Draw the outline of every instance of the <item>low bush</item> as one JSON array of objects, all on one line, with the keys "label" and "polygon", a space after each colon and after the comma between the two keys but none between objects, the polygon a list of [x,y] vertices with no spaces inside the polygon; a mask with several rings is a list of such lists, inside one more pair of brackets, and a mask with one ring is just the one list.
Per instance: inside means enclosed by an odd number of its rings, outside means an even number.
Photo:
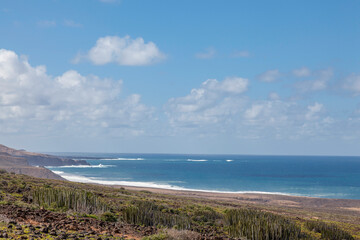
[{"label": "low bush", "polygon": [[167,211],[164,211],[164,206],[155,203],[150,201],[136,201],[131,205],[125,208],[122,213],[124,221],[128,223],[133,224],[149,226],[156,226],[171,227],[169,228],[175,227],[178,229],[189,229],[191,221],[188,216],[177,214],[168,213]]},{"label": "low bush", "polygon": [[313,221],[310,220],[306,221],[305,226],[311,231],[318,233],[320,233],[322,239],[337,240],[354,240],[354,237],[353,237],[347,232],[337,227],[336,225],[332,224],[328,224],[324,222],[320,221]]},{"label": "low bush", "polygon": [[117,220],[117,219],[116,215],[110,212],[106,212],[102,214],[100,218],[102,221],[111,222],[116,222]]},{"label": "low bush", "polygon": [[201,239],[201,235],[199,233],[191,231],[185,230],[178,230],[172,229],[168,229],[166,230],[165,230],[161,233],[142,238],[142,240],[196,240]]},{"label": "low bush", "polygon": [[60,188],[42,187],[38,187],[32,190],[31,196],[33,200],[33,203],[46,208],[62,209],[63,211],[71,210],[75,211],[79,213],[94,214],[100,214],[105,212],[109,210],[109,207],[98,197],[91,192],[86,191],[82,190],[78,190],[69,188]]},{"label": "low bush", "polygon": [[225,215],[226,223],[227,224],[230,236],[237,238],[247,237],[247,239],[260,240],[275,240],[290,239],[294,240],[307,238],[309,237],[303,237],[303,234],[301,234],[301,228],[295,223],[284,217],[270,213],[263,212],[255,210],[247,209],[231,209],[226,211]]}]

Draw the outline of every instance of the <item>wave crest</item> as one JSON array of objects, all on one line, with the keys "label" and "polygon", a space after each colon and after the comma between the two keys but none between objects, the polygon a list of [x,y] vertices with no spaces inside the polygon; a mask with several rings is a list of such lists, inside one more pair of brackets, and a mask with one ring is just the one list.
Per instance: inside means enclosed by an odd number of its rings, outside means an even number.
[{"label": "wave crest", "polygon": [[120,161],[137,161],[146,160],[143,158],[105,158],[101,159],[98,160],[105,160]]},{"label": "wave crest", "polygon": [[106,165],[100,164],[98,165],[73,165],[57,166],[47,166],[50,168],[104,168],[115,167],[115,165]]},{"label": "wave crest", "polygon": [[187,159],[187,161],[192,162],[206,162],[209,160],[203,159]]}]

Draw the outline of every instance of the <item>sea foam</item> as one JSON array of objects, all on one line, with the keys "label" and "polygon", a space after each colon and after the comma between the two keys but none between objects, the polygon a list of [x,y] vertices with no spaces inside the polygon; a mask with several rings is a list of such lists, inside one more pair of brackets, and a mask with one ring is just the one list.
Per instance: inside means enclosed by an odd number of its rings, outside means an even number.
[{"label": "sea foam", "polygon": [[209,160],[203,159],[198,159],[200,160],[192,159],[187,159],[187,161],[192,162],[206,162]]},{"label": "sea foam", "polygon": [[73,165],[57,166],[48,166],[48,168],[103,168],[116,167],[113,165],[107,165],[99,164],[97,165]]},{"label": "sea foam", "polygon": [[271,194],[291,196],[304,196],[302,195],[289,193],[277,192],[250,191],[224,191],[212,190],[198,189],[186,188],[178,186],[171,185],[166,183],[148,182],[123,181],[118,181],[104,180],[99,178],[95,178],[87,177],[79,175],[71,174],[60,171],[52,171],[59,175],[67,180],[75,182],[88,183],[107,185],[115,185],[135,187],[155,188],[160,189],[176,190],[185,191],[203,192],[216,193],[244,194]]},{"label": "sea foam", "polygon": [[143,158],[103,158],[98,160],[105,160],[120,161],[137,161],[146,160]]}]

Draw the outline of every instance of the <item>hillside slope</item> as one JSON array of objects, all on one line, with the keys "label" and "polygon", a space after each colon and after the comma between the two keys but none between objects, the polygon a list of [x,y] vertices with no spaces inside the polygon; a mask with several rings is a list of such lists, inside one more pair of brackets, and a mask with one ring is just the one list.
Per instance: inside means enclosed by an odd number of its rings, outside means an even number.
[{"label": "hillside slope", "polygon": [[88,165],[87,161],[80,160],[76,160],[58,157],[45,154],[36,153],[13,149],[0,144],[0,168],[5,170],[9,172],[15,172],[13,173],[23,174],[35,177],[43,178],[64,180],[64,179],[51,171],[41,166],[51,166],[74,165]]}]

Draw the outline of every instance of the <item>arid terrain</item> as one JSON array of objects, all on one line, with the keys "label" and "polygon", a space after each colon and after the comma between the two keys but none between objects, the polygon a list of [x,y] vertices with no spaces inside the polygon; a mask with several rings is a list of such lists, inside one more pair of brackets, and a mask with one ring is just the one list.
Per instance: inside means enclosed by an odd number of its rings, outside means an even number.
[{"label": "arid terrain", "polygon": [[37,160],[46,164],[46,158],[61,164],[84,164],[84,162],[74,162],[70,159],[63,159],[47,155],[14,150],[1,146],[0,163],[0,204],[0,239],[142,239],[146,240],[165,239],[337,239],[360,239],[360,200],[332,199],[290,196],[286,195],[225,193],[189,191],[181,191],[123,186],[110,186],[76,183],[64,180],[45,168],[32,166],[29,162],[37,164]]}]

